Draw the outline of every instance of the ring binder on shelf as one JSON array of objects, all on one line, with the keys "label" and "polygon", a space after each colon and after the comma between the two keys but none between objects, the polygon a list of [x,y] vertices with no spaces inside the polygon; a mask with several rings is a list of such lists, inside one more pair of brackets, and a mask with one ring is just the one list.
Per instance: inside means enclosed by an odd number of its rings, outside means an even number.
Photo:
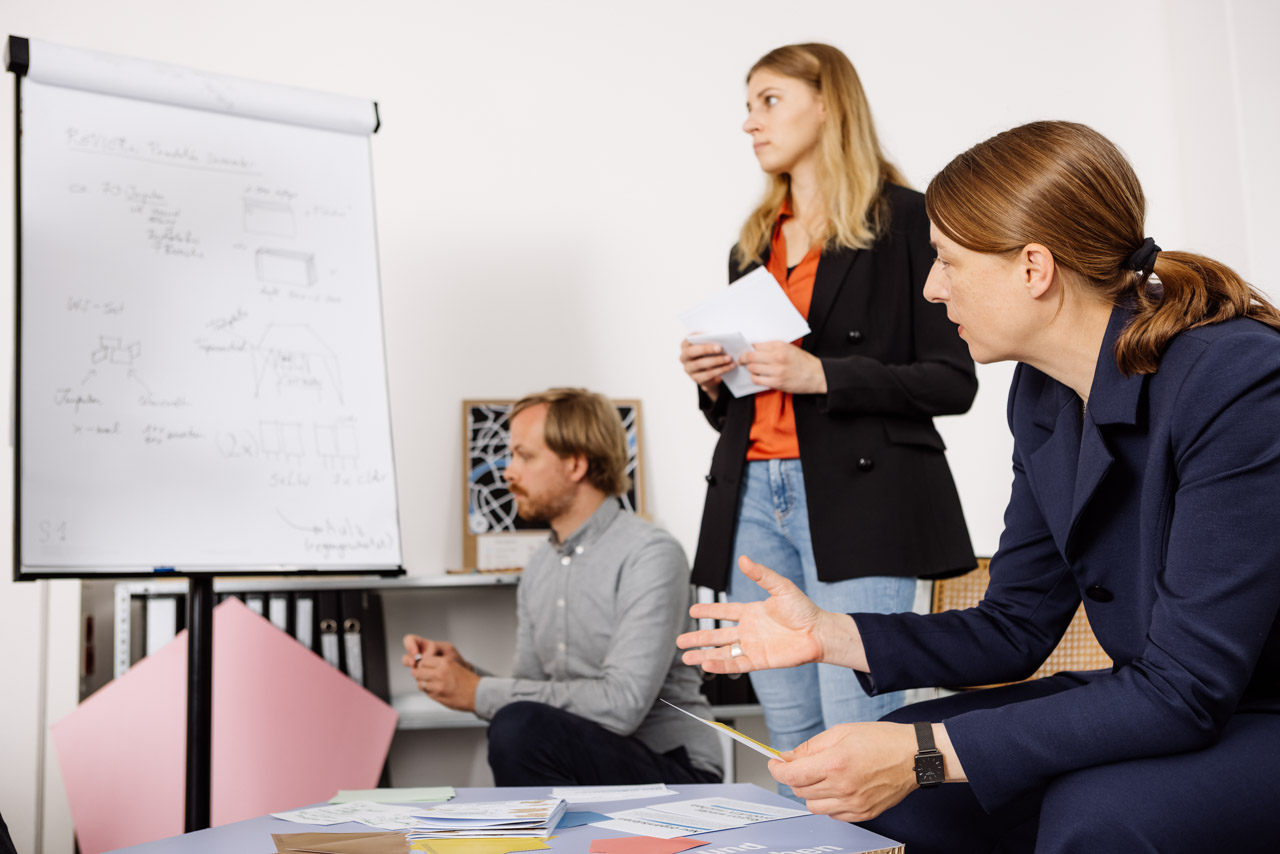
[{"label": "ring binder on shelf", "polygon": [[292,634],[291,629],[291,594],[287,592],[270,592],[267,599],[267,616],[271,623],[282,631]]},{"label": "ring binder on shelf", "polygon": [[337,592],[323,591],[317,594],[317,605],[320,653],[327,663],[340,670],[344,670],[341,643],[340,644],[341,616],[339,609]]},{"label": "ring binder on shelf", "polygon": [[300,592],[295,595],[294,604],[294,637],[305,647],[314,651],[316,647],[315,638],[315,602],[313,594]]}]

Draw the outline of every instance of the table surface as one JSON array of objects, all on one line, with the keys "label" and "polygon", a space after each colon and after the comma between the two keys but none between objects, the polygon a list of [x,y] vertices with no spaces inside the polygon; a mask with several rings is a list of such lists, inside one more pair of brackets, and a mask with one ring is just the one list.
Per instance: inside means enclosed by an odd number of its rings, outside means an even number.
[{"label": "table surface", "polygon": [[[902,854],[902,845],[853,825],[846,824],[824,816],[808,815],[761,823],[753,826],[702,834],[692,837],[709,844],[692,850],[692,854],[712,854],[728,847],[765,854],[789,852],[826,845],[835,846],[843,854],[862,852],[881,854]],[[281,820],[270,815],[121,849],[128,854],[267,854],[275,849],[271,834],[325,831],[336,833],[370,831],[367,826],[355,823],[321,826],[307,825]],[[678,795],[594,804],[570,804],[569,811],[615,812],[647,805],[716,796],[781,806],[797,806],[793,802],[751,784],[727,784],[671,785]],[[599,827],[586,825],[557,831],[555,838],[546,841],[552,851],[561,854],[588,854],[592,840],[627,835]],[[453,803],[525,799],[549,796],[549,787],[513,788],[459,788]],[[755,843],[751,848],[739,848],[745,843]]]}]

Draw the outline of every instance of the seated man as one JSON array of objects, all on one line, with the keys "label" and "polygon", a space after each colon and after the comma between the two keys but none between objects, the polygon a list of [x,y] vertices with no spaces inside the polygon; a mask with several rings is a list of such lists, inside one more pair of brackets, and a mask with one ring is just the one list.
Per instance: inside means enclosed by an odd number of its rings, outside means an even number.
[{"label": "seated man", "polygon": [[720,743],[715,731],[663,703],[659,697],[710,720],[710,708],[699,690],[700,674],[679,661],[674,637],[687,628],[690,593],[688,564],[680,545],[668,533],[622,509],[615,497],[627,489],[625,433],[615,407],[605,397],[579,389],[556,389],[522,398],[511,410],[511,458],[505,473],[521,518],[549,521],[552,533],[529,560],[518,588],[518,628],[513,677],[494,677],[467,663],[451,644],[407,634],[404,661],[423,691],[444,705],[489,719],[489,761],[497,786],[720,782],[722,776]]}]

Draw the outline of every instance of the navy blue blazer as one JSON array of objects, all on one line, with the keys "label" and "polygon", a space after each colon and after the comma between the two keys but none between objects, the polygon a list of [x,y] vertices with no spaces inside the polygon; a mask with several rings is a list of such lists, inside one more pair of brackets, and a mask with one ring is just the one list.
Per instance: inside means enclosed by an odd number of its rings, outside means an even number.
[{"label": "navy blue blazer", "polygon": [[1183,332],[1170,343],[1155,374],[1123,376],[1115,363],[1114,342],[1131,315],[1119,307],[1113,312],[1099,357],[1085,418],[1079,398],[1070,389],[1027,365],[1017,366],[1007,411],[1015,441],[1013,489],[985,600],[976,608],[929,616],[855,614],[871,670],[858,676],[869,693],[932,685],[969,685],[1025,679],[1042,663],[1061,637],[1082,598],[1093,630],[1116,666],[1087,677],[1082,686],[1038,699],[958,715],[944,722],[977,798],[988,811],[1073,770],[1134,758],[1183,752],[1210,746],[1234,713],[1280,710],[1280,332],[1245,318]]}]

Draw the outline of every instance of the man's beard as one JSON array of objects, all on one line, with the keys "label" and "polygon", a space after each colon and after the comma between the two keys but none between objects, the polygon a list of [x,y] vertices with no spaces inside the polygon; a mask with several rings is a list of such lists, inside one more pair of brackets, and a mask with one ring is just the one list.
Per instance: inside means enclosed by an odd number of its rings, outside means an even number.
[{"label": "man's beard", "polygon": [[567,491],[556,495],[550,496],[544,501],[533,500],[525,493],[512,488],[511,493],[515,497],[517,513],[524,520],[534,522],[548,522],[564,513],[572,503],[573,497],[572,493]]}]

